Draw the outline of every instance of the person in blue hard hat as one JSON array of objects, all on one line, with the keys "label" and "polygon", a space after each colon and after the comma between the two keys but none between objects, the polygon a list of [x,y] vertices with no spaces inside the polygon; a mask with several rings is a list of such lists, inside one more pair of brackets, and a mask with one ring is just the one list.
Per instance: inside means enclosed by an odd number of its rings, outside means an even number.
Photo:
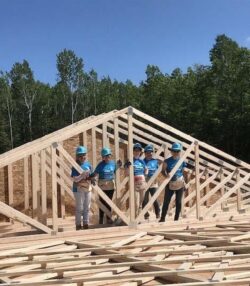
[{"label": "person in blue hard hat", "polygon": [[[181,210],[183,193],[185,189],[184,170],[187,166],[186,162],[182,162],[181,164],[175,173],[172,177],[168,185],[166,186],[165,191],[164,200],[162,210],[161,217],[159,222],[164,222],[172,196],[175,194],[176,202],[176,208],[175,213],[174,220],[178,220]],[[167,177],[172,170],[178,162],[180,159],[180,155],[182,150],[182,146],[179,142],[175,142],[170,149],[171,153],[171,157],[168,158],[164,160],[162,171],[163,175]]]},{"label": "person in blue hard hat", "polygon": [[[154,158],[153,159],[153,154],[154,150],[153,145],[149,144],[144,149],[145,156],[144,161],[148,170],[148,174],[146,177],[146,181],[148,182],[157,170],[159,166],[158,160]],[[156,179],[145,193],[144,199],[142,205],[143,209],[145,207],[149,200],[149,195],[153,196],[157,190],[158,186],[158,183]],[[156,218],[160,218],[160,206],[158,200],[155,200],[153,204],[156,217]],[[144,216],[145,220],[149,218],[149,213],[147,212]]]},{"label": "person in blue hard hat", "polygon": [[[111,159],[112,153],[110,148],[105,147],[101,151],[102,161],[98,163],[98,164],[95,169],[93,174],[91,174],[91,178],[92,177],[98,176],[98,185],[104,192],[109,198],[111,200],[112,200],[115,188],[115,174],[117,169],[121,164],[120,160],[119,159],[117,163]],[[104,213],[100,208],[99,210],[99,224],[103,224],[104,222]],[[111,212],[111,207],[103,198],[99,197],[100,202]],[[107,218],[107,223],[111,225],[112,221],[111,218]]]},{"label": "person in blue hard hat", "polygon": [[125,164],[125,168],[127,168],[131,165],[133,165],[134,175],[134,187],[136,192],[137,208],[137,215],[142,207],[142,204],[146,187],[146,181],[145,176],[147,175],[148,171],[148,170],[145,163],[143,159],[140,158],[142,153],[142,145],[139,143],[135,143],[133,146],[133,164],[131,164],[128,160]]},{"label": "person in blue hard hat", "polygon": [[[71,172],[71,176],[73,179],[73,192],[75,199],[76,206],[75,211],[75,218],[76,230],[87,229],[89,224],[89,214],[91,198],[91,184],[87,179],[92,171],[92,165],[88,162],[87,157],[87,148],[83,146],[78,146],[76,149],[76,161],[83,171],[81,175],[73,166]],[[81,219],[83,216],[83,226],[81,220]]]}]

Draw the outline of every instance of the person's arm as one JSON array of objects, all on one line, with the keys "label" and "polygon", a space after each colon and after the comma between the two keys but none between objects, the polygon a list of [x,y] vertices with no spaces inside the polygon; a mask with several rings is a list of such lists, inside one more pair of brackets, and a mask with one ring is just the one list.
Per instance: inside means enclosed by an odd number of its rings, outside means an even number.
[{"label": "person's arm", "polygon": [[168,176],[167,169],[167,164],[164,160],[162,169],[162,173],[166,178]]},{"label": "person's arm", "polygon": [[183,167],[182,171],[184,179],[184,180],[187,184],[187,178],[188,180],[187,175],[188,174],[187,163],[185,162],[183,162]]},{"label": "person's arm", "polygon": [[149,171],[147,166],[144,161],[142,161],[144,165],[144,175],[147,176]]},{"label": "person's arm", "polygon": [[92,171],[88,170],[83,170],[83,172],[79,175],[80,174],[76,171],[72,171],[72,178],[74,182],[75,184],[76,182],[76,184],[82,181],[87,180],[90,175],[90,172]]}]

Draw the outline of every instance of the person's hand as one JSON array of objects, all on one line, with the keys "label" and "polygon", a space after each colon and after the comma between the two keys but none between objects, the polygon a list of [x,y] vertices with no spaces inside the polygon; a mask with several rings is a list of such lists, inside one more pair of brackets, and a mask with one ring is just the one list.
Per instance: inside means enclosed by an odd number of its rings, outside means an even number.
[{"label": "person's hand", "polygon": [[125,168],[130,168],[128,167],[132,165],[132,163],[128,160],[127,160],[124,165]]},{"label": "person's hand", "polygon": [[91,184],[95,186],[96,184],[96,179],[97,178],[93,177],[91,179]]},{"label": "person's hand", "polygon": [[117,164],[118,168],[122,167],[122,162],[119,158],[117,161]]}]

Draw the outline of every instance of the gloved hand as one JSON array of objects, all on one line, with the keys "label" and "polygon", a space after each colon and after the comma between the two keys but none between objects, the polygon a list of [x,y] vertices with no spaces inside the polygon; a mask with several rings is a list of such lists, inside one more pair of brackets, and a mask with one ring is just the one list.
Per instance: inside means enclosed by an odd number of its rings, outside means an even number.
[{"label": "gloved hand", "polygon": [[91,179],[91,184],[95,186],[96,184],[96,179],[97,178],[93,177]]},{"label": "gloved hand", "polygon": [[122,162],[119,158],[117,161],[117,166],[118,168],[122,167]]},{"label": "gloved hand", "polygon": [[128,160],[127,160],[124,165],[124,168],[130,168],[128,167],[132,165],[132,163]]}]

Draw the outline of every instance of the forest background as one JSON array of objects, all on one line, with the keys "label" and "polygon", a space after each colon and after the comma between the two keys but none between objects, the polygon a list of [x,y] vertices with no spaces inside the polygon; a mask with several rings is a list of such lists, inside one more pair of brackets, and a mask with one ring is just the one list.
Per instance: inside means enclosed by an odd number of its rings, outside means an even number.
[{"label": "forest background", "polygon": [[196,65],[189,67],[184,74],[179,67],[174,69],[171,74],[164,73],[155,65],[148,65],[145,70],[146,76],[145,80],[136,85],[130,80],[123,82],[111,80],[109,76],[99,79],[97,71],[93,70],[86,72],[84,68],[84,60],[76,55],[73,50],[64,49],[57,54],[57,83],[53,86],[36,80],[28,61],[14,63],[10,71],[0,71],[0,153],[4,152],[59,129],[86,117],[126,107],[130,105],[198,139],[206,142],[244,161],[250,162],[250,50],[245,47],[240,47],[236,42],[225,35],[218,35],[210,51],[210,65]]}]

